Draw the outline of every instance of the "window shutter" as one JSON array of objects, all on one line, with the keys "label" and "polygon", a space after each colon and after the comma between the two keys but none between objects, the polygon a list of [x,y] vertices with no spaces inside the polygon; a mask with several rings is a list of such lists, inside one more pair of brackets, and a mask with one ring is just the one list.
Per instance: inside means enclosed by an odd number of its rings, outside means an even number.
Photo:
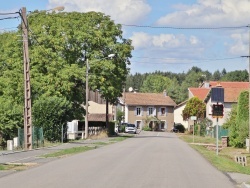
[{"label": "window shutter", "polygon": [[147,110],[147,115],[149,115],[149,111],[150,107],[148,107]]},{"label": "window shutter", "polygon": [[153,111],[153,115],[156,116],[156,108],[154,107]]},{"label": "window shutter", "polygon": [[136,117],[137,113],[137,107],[135,107],[134,114]]},{"label": "window shutter", "polygon": [[162,116],[161,110],[161,106],[158,110],[159,116]]},{"label": "window shutter", "polygon": [[167,117],[168,114],[168,108],[166,106],[165,111]]},{"label": "window shutter", "polygon": [[143,108],[141,106],[140,110],[141,108],[141,116],[143,116]]}]

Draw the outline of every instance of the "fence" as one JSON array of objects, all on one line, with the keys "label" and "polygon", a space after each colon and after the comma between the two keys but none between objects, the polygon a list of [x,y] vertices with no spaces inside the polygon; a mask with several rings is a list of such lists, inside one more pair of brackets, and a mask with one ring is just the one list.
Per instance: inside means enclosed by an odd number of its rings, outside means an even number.
[{"label": "fence", "polygon": [[[42,147],[44,146],[44,142],[43,129],[38,127],[32,127],[32,142],[33,148],[37,148]],[[24,148],[24,129],[19,128],[18,130],[18,134],[19,146],[22,148]]]},{"label": "fence", "polygon": [[[228,129],[224,129],[222,126],[218,126],[218,136],[219,140],[220,139],[224,136],[228,136],[229,134],[229,133]],[[217,126],[215,126],[210,130],[208,130],[206,135],[209,136],[214,137],[212,138],[216,138],[216,131],[217,133],[216,128]]]}]

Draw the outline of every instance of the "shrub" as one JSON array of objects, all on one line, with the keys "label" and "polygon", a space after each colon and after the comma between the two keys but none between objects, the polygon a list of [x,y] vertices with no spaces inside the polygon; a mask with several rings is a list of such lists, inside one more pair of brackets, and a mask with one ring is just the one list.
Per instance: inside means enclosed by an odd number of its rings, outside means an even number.
[{"label": "shrub", "polygon": [[142,129],[142,130],[147,131],[152,131],[152,129],[148,126],[144,126]]}]

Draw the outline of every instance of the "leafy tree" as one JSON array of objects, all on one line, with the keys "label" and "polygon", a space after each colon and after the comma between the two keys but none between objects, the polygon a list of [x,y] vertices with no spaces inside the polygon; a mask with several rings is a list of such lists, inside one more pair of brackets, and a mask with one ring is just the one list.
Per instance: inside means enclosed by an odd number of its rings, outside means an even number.
[{"label": "leafy tree", "polygon": [[123,111],[119,109],[117,111],[117,120],[119,125],[121,125],[122,120],[123,120],[125,115]]},{"label": "leafy tree", "polygon": [[240,81],[238,82],[243,81],[248,81],[248,71],[246,70],[235,70],[237,71],[233,71],[226,74],[220,79],[223,81]]},{"label": "leafy tree", "polygon": [[172,82],[169,78],[159,75],[149,75],[144,81],[142,86],[140,90],[142,92],[160,93],[166,90],[170,90],[169,87],[172,83],[170,82]]},{"label": "leafy tree", "polygon": [[185,80],[181,83],[180,90],[179,94],[180,96],[181,101],[185,101],[188,97],[188,93],[187,89],[190,87],[199,87],[199,84],[201,84],[205,78],[204,77],[202,72],[198,72],[198,73],[194,71],[188,71],[188,75],[187,73]]},{"label": "leafy tree", "polygon": [[17,136],[18,128],[22,127],[23,125],[21,119],[22,121],[23,115],[23,107],[15,103],[10,102],[9,100],[5,100],[0,98],[0,102],[1,106],[0,111],[0,146],[3,148],[5,148],[8,140],[12,139]]},{"label": "leafy tree", "polygon": [[223,128],[228,128],[229,130],[229,143],[231,146],[238,147],[244,147],[245,145],[245,140],[248,136],[249,122],[248,124],[249,119],[248,115],[249,111],[248,104],[248,95],[249,95],[248,91],[242,91],[240,95],[238,101],[238,105],[234,105],[233,104],[232,109],[229,115],[229,118],[223,126]]},{"label": "leafy tree", "polygon": [[42,97],[35,101],[33,108],[33,125],[38,127],[42,127],[44,132],[44,137],[49,141],[59,141],[61,140],[61,136],[62,128],[63,126],[64,132],[67,130],[67,121],[70,121],[72,117],[72,106],[70,102],[65,99],[67,98],[60,98],[55,96],[53,97]]},{"label": "leafy tree", "polygon": [[227,73],[226,69],[224,67],[221,73],[222,76],[226,75]]},{"label": "leafy tree", "polygon": [[220,80],[222,76],[219,70],[215,71],[212,77],[213,80],[216,81]]},{"label": "leafy tree", "polygon": [[205,105],[203,101],[202,101],[197,97],[191,97],[193,98],[189,99],[182,113],[183,119],[186,120],[192,116],[196,116],[198,120],[199,119],[203,119],[205,116],[206,105]]},{"label": "leafy tree", "polygon": [[[107,16],[102,13],[93,12],[83,13],[72,12],[68,13],[49,13],[36,11],[29,14],[28,17],[30,35],[29,39],[30,69],[32,97],[33,104],[42,97],[54,97],[65,98],[72,106],[73,117],[79,119],[83,118],[83,113],[82,104],[85,100],[85,95],[86,59],[89,59],[90,71],[89,87],[93,89],[101,89],[103,97],[111,102],[115,102],[117,97],[121,96],[123,87],[128,73],[127,65],[130,63],[128,58],[131,57],[131,52],[133,48],[130,40],[123,38],[122,34],[121,25],[117,24]],[[23,94],[24,88],[23,79],[22,46],[21,39],[19,35],[20,31],[15,32],[0,33],[0,99],[3,98],[10,103],[14,102],[23,108],[24,99]],[[116,53],[116,58],[110,59],[104,59],[111,53]],[[1,108],[5,104],[0,104]],[[20,123],[23,120],[19,119]]]}]

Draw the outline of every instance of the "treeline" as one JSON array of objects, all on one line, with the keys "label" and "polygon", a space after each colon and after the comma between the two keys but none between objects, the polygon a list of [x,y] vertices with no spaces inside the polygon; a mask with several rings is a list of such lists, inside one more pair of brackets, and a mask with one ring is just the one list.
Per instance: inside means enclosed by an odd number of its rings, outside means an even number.
[{"label": "treeline", "polygon": [[199,85],[205,81],[234,81],[243,82],[249,80],[248,75],[248,70],[239,70],[228,72],[224,69],[221,72],[218,70],[213,73],[209,72],[210,71],[205,71],[197,67],[193,67],[185,73],[177,73],[156,71],[152,73],[143,73],[145,74],[138,73],[127,75],[126,86],[125,88],[127,92],[129,87],[131,87],[137,92],[148,92],[159,93],[164,91],[162,90],[166,90],[168,95],[178,104],[188,99],[188,87],[199,87]]}]

